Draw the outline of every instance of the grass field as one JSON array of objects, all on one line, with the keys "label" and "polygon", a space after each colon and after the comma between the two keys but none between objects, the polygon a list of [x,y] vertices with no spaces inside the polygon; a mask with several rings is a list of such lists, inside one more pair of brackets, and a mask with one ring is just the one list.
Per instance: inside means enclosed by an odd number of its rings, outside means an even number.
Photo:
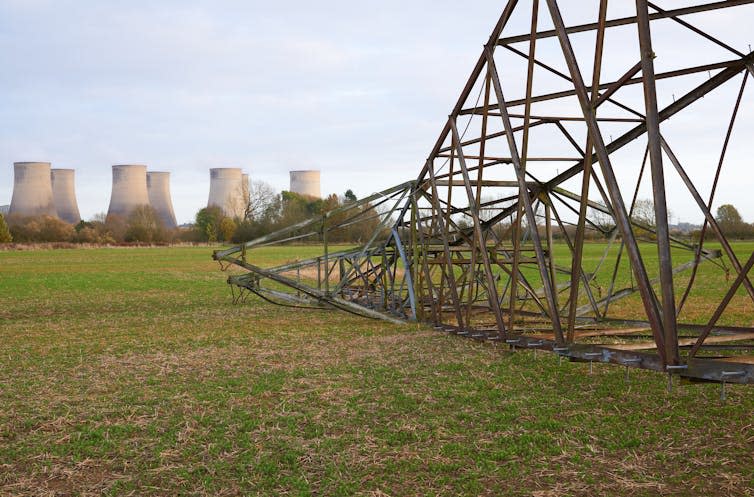
[{"label": "grass field", "polygon": [[[414,326],[397,326],[344,314],[276,307],[256,299],[233,306],[225,279],[207,248],[119,249],[0,251],[0,495],[531,495],[539,497],[569,495],[754,495],[754,387],[730,384],[727,403],[718,401],[718,385],[681,385],[668,395],[665,376],[645,371],[634,371],[626,384],[623,369],[597,363],[591,376],[585,363],[558,363],[556,357],[477,343]],[[316,248],[263,249],[254,256],[263,265],[318,253]]]}]

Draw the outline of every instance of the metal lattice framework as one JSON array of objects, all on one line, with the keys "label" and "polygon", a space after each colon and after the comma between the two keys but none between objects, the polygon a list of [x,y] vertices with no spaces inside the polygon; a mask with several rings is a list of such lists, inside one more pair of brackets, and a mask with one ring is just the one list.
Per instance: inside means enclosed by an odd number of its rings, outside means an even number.
[{"label": "metal lattice framework", "polygon": [[[635,16],[608,19],[607,0],[595,1],[596,22],[566,26],[557,0],[517,2],[509,0],[416,181],[405,183],[282,231],[214,254],[215,259],[247,270],[229,278],[230,285],[285,305],[335,308],[379,319],[428,321],[437,328],[480,340],[500,341],[514,347],[549,350],[574,360],[601,361],[666,372],[692,379],[744,383],[754,383],[754,327],[739,317],[754,315],[754,289],[748,275],[754,260],[736,253],[711,213],[727,151],[743,102],[747,80],[754,74],[754,53],[744,54],[692,24],[715,10],[735,8],[754,1],[724,1],[665,9],[645,0],[636,0]],[[680,162],[686,140],[669,121],[710,120],[710,115],[696,110],[701,99],[715,91],[732,95],[730,109],[719,108],[721,149],[713,160],[703,159],[703,177],[696,178]],[[246,251],[257,246],[316,238],[325,243],[323,256],[266,269],[250,263]],[[670,232],[666,194],[672,188],[690,197],[704,218],[701,239],[695,244]],[[328,239],[344,227],[369,221],[376,225],[373,236],[360,248],[330,254]],[[689,51],[699,42],[699,65],[674,66],[672,57],[658,70],[663,51],[680,43]],[[651,217],[635,216],[641,185],[652,185]],[[724,291],[720,297],[707,296],[702,275],[713,268]],[[506,27],[513,16],[530,22],[529,33],[508,36]],[[610,29],[621,29],[620,47],[607,49]],[[733,301],[737,311],[733,323],[724,316]],[[712,187],[703,192],[696,185],[712,179]],[[598,245],[603,254],[595,259],[592,254]],[[667,34],[671,28],[689,39]]]}]

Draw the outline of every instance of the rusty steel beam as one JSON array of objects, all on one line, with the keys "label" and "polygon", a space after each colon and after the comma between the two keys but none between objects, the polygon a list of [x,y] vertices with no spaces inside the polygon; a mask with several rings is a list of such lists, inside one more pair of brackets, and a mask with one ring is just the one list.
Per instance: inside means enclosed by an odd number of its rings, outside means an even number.
[{"label": "rusty steel beam", "polygon": [[[679,16],[738,6],[748,4],[754,3],[754,0],[726,0],[722,1],[659,12],[649,15],[649,20],[655,20],[669,18],[674,18]],[[570,34],[595,30],[599,28],[599,23],[589,23],[575,26],[567,27],[565,33]],[[632,24],[637,22],[637,17],[626,17],[622,18],[610,20],[605,23],[606,27],[614,27]],[[504,45],[521,42],[528,41],[530,35],[519,35],[505,38],[498,40],[498,44]],[[537,39],[552,37],[558,36],[558,29],[544,31],[537,33]]]},{"label": "rusty steel beam", "polygon": [[[751,58],[747,58],[743,63],[741,59],[735,59],[709,64],[680,69],[656,74],[654,79],[659,80],[674,78],[681,76],[707,72],[717,70],[735,68],[735,74],[739,73]],[[609,94],[599,101],[600,105],[607,100],[617,103],[610,98],[616,91],[622,87],[642,83],[642,78],[632,76],[625,80],[626,74],[615,81],[600,84],[600,90],[608,90]],[[545,102],[575,96],[576,90],[564,90],[562,91],[554,92],[533,96],[529,101],[533,103],[540,102]],[[527,101],[526,97],[518,99],[512,99],[507,102],[507,107],[514,107],[525,105]],[[475,114],[479,112],[479,108],[474,107],[462,109],[461,115]],[[637,70],[636,65],[627,70],[627,74]],[[705,89],[704,93],[709,93]],[[640,70],[640,61],[638,64]]]},{"label": "rusty steel beam", "polygon": [[675,303],[669,233],[667,204],[665,192],[665,184],[658,111],[654,64],[653,60],[655,56],[652,46],[647,0],[636,0],[638,36],[641,62],[650,164],[655,214],[657,245],[659,263],[662,322],[665,361],[667,365],[678,365],[679,359]]}]

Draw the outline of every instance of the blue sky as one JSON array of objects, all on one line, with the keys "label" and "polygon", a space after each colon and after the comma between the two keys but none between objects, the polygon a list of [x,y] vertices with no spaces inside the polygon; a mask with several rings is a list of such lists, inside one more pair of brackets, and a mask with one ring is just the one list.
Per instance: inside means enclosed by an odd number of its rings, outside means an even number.
[{"label": "blue sky", "polygon": [[[108,208],[112,164],[139,163],[172,173],[173,202],[179,222],[189,221],[206,202],[210,167],[241,166],[255,179],[266,181],[278,189],[287,188],[289,169],[321,169],[323,193],[353,190],[360,196],[415,177],[451,108],[505,2],[484,0],[471,3],[434,0],[365,2],[154,1],[0,0],[0,60],[5,70],[0,75],[0,204],[10,203],[13,161],[50,161],[54,167],[76,168],[79,207],[85,219]],[[737,178],[721,184],[747,220],[754,221],[754,201],[741,190],[754,186],[745,151],[733,148]],[[729,34],[742,52],[754,37],[746,17],[739,16],[707,20],[719,34]],[[687,200],[680,200],[674,211],[681,220],[700,221],[698,214],[684,215]],[[741,127],[741,133],[753,136],[752,111]],[[526,22],[512,23],[511,32],[526,33]],[[751,110],[753,82],[743,105]],[[581,1],[573,11],[587,11]]]}]

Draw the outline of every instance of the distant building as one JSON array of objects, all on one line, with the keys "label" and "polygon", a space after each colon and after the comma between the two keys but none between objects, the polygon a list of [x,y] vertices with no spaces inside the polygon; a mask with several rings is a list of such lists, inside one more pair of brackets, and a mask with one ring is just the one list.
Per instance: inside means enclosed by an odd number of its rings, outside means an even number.
[{"label": "distant building", "polygon": [[57,217],[57,213],[53,199],[51,176],[51,166],[49,162],[15,162],[14,167],[14,185],[12,198],[8,213],[23,216],[46,216]]},{"label": "distant building", "polygon": [[147,188],[146,173],[147,167],[144,165],[116,165],[112,166],[113,179],[111,197],[107,216],[116,215],[125,218],[129,216],[133,210],[140,206],[150,205]]},{"label": "distant building", "polygon": [[162,222],[164,227],[171,229],[176,227],[176,220],[172,203],[169,185],[170,179],[170,173],[162,171],[148,171],[146,178],[148,195],[150,204]]},{"label": "distant building", "polygon": [[290,171],[290,191],[298,194],[315,198],[321,198],[320,177],[320,170],[298,170],[296,171]]},{"label": "distant building", "polygon": [[701,225],[694,224],[685,222],[681,222],[669,225],[669,229],[678,233],[687,234],[697,230],[701,230]]},{"label": "distant building", "polygon": [[244,175],[241,168],[210,168],[210,188],[207,206],[216,206],[221,208],[226,216],[234,218],[239,218],[243,217],[246,204],[246,200],[248,189],[248,179],[244,188]]},{"label": "distant building", "polygon": [[64,221],[71,224],[77,224],[81,219],[75,194],[75,179],[74,181],[75,171],[72,169],[51,169],[51,180],[54,204],[59,218]]}]

